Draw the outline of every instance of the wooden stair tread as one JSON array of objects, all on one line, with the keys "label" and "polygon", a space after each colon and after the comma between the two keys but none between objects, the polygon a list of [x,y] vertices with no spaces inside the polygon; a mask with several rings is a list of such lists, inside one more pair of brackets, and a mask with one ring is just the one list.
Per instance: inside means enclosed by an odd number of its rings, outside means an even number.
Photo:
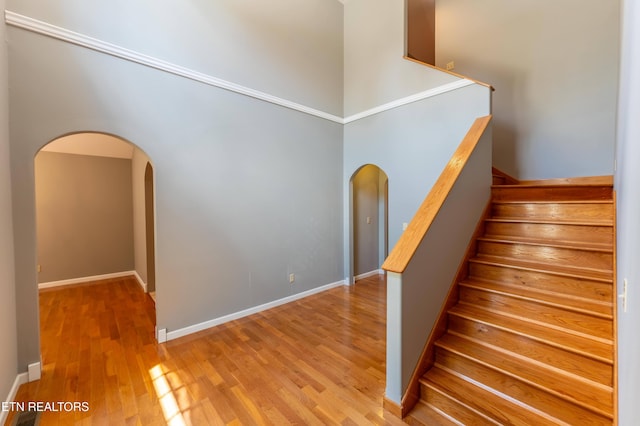
[{"label": "wooden stair tread", "polygon": [[477,259],[469,262],[469,279],[488,280],[525,288],[538,289],[545,291],[565,294],[569,297],[586,298],[603,302],[612,303],[614,292],[612,280],[604,280],[581,277],[544,270],[539,270],[503,263],[487,262]]},{"label": "wooden stair tread", "polygon": [[584,220],[569,220],[545,219],[527,218],[503,216],[495,216],[485,220],[488,222],[519,223],[535,223],[542,224],[565,225],[577,225],[599,227],[613,227],[613,221],[609,220],[592,220],[588,221]]},{"label": "wooden stair tread", "polygon": [[579,278],[612,282],[613,278],[612,271],[593,268],[577,267],[569,265],[555,265],[542,262],[536,262],[523,260],[518,258],[487,255],[479,255],[474,258],[470,259],[470,262],[483,262],[498,265],[506,265],[534,271],[542,272]]},{"label": "wooden stair tread", "polygon": [[[572,425],[611,426],[611,416],[607,414],[603,415],[567,399],[542,390],[523,381],[513,378],[498,371],[452,352],[444,352],[436,364],[438,368],[450,373],[464,380],[475,384],[494,393],[501,394],[505,399],[518,401],[519,404],[532,408],[538,412],[544,413],[545,419],[548,415],[553,418],[553,424]],[[530,425],[536,423],[529,421],[524,424]],[[477,424],[473,421],[466,424]]]},{"label": "wooden stair tread", "polygon": [[564,309],[543,305],[535,301],[524,300],[516,298],[506,294],[491,293],[476,289],[461,287],[460,304],[470,304],[483,307],[499,315],[514,318],[519,318],[570,334],[581,336],[606,343],[612,342],[613,337],[613,328],[610,320],[580,313],[568,311]]},{"label": "wooden stair tread", "polygon": [[[539,425],[550,425],[557,424],[552,417],[544,414],[508,397],[501,393],[483,386],[476,382],[464,378],[452,371],[441,367],[437,365],[426,373],[421,380],[421,385],[446,395],[477,416],[475,419],[461,419],[463,424],[494,424],[499,425],[503,424],[520,425],[534,424]],[[455,416],[458,413],[451,413]]]},{"label": "wooden stair tread", "polygon": [[[594,200],[588,199],[586,200],[557,200],[553,201],[545,200],[499,200],[493,201],[493,204],[542,204],[540,205],[549,204],[607,204],[612,205],[614,200],[606,200],[598,199]],[[494,185],[494,187],[503,187],[506,185]]]},{"label": "wooden stair tread", "polygon": [[583,297],[565,295],[565,294],[528,287],[511,285],[493,281],[470,278],[460,283],[460,285],[508,295],[557,307],[573,311],[597,316],[609,319],[613,318],[613,308],[612,303]]},{"label": "wooden stair tread", "polygon": [[498,202],[507,200],[536,201],[577,201],[600,200],[612,201],[613,197],[613,190],[612,186],[604,185],[564,185],[560,184],[548,185],[532,184],[534,185],[492,185],[492,199]]},{"label": "wooden stair tread", "polygon": [[452,315],[449,319],[448,333],[488,343],[512,352],[516,352],[527,357],[561,369],[574,374],[580,375],[595,382],[611,387],[613,383],[613,366],[608,363],[538,341],[529,338],[523,335],[465,318]]},{"label": "wooden stair tread", "polygon": [[611,253],[613,252],[613,248],[611,244],[598,244],[585,242],[556,240],[552,239],[519,237],[515,236],[491,235],[486,235],[477,239],[479,241],[506,243],[518,244],[543,247],[553,247],[578,250]]},{"label": "wooden stair tread", "polygon": [[481,307],[465,304],[458,304],[448,311],[448,315],[455,315],[485,324],[538,341],[597,360],[610,364],[613,364],[613,344],[577,335],[569,334],[534,323],[522,318],[503,317]]},{"label": "wooden stair tread", "polygon": [[[515,353],[499,349],[489,344],[481,344],[475,341],[446,333],[436,344],[438,349],[449,351],[500,372],[510,377],[521,381],[603,415],[613,411],[613,388],[604,385],[530,359]],[[439,355],[436,356],[436,363]]]},{"label": "wooden stair tread", "polygon": [[422,401],[419,401],[411,412],[409,418],[405,419],[410,425],[439,426],[458,426],[459,424],[449,418],[439,410],[434,407],[433,406]]},{"label": "wooden stair tread", "polygon": [[609,224],[587,224],[583,222],[553,221],[545,221],[489,219],[484,221],[485,237],[491,237],[523,239],[529,239],[535,241],[548,241],[563,244],[573,243],[591,245],[595,247],[613,247],[614,240],[613,235],[613,227]]}]

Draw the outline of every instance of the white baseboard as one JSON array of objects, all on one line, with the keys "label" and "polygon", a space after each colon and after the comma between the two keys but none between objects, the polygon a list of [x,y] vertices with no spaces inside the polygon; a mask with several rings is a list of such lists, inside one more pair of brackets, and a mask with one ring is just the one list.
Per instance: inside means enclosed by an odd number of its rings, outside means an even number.
[{"label": "white baseboard", "polygon": [[[18,390],[21,385],[29,382],[28,373],[24,372],[26,373],[21,373],[17,375],[7,397],[6,396],[5,402],[10,402],[14,401],[17,394]],[[4,425],[9,414],[9,411],[0,410],[0,424]]]},{"label": "white baseboard", "polygon": [[106,274],[83,277],[49,282],[41,283],[38,284],[38,288],[41,289],[70,285],[78,284],[82,284],[93,281],[116,278],[124,277],[126,276],[137,275],[136,271],[125,271],[119,272]]},{"label": "white baseboard", "polygon": [[134,276],[141,287],[146,294],[147,292],[147,285],[142,279],[136,270],[134,270],[133,273]]},{"label": "white baseboard", "polygon": [[313,289],[257,306],[197,324],[180,329],[166,332],[166,341],[172,340],[210,328],[214,327],[221,324],[238,319],[263,311],[288,303],[337,287],[346,285],[346,281],[342,280],[337,282],[332,283]]},{"label": "white baseboard", "polygon": [[356,281],[357,280],[367,278],[373,276],[379,275],[383,275],[385,270],[379,269],[371,271],[361,274],[360,274],[354,277]]},{"label": "white baseboard", "polygon": [[37,362],[28,365],[28,381],[31,382],[38,380],[40,380],[41,376],[41,362]]}]

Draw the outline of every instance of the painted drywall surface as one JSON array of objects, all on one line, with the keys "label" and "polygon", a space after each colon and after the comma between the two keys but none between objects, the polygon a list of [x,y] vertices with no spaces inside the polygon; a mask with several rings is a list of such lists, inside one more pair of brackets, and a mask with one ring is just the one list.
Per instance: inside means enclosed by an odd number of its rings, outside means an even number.
[{"label": "painted drywall surface", "polygon": [[619,53],[619,1],[583,0],[555,1],[526,0],[522,1],[492,0],[479,2],[472,0],[438,0],[436,8],[436,65],[442,66],[451,61],[455,62],[455,71],[491,84],[495,87],[493,103],[494,123],[494,166],[522,179],[536,179],[579,176],[612,175],[613,168]]},{"label": "painted drywall surface", "polygon": [[637,402],[637,396],[640,391],[640,342],[637,337],[640,326],[640,269],[638,265],[638,253],[640,253],[640,221],[637,216],[640,209],[640,146],[638,142],[640,138],[640,83],[637,77],[640,72],[640,6],[635,0],[623,0],[622,56],[617,149],[617,163],[618,167],[615,178],[615,186],[617,194],[617,294],[623,294],[623,280],[627,280],[627,309],[625,313],[622,299],[618,298],[618,405],[618,424],[623,425],[639,424],[640,420],[640,407]]},{"label": "painted drywall surface", "polygon": [[[11,191],[9,149],[9,125],[7,55],[6,43],[0,44],[0,235],[3,235],[0,239],[0,294],[2,294],[3,306],[0,310],[0,332],[3,342],[3,348],[0,352],[0,400],[4,401],[8,395],[18,372],[18,360],[16,319],[13,235],[11,201]],[[0,39],[5,39],[5,26],[3,22],[0,26]],[[0,0],[0,9],[4,9],[4,0]]]},{"label": "painted drywall surface", "polygon": [[39,282],[43,283],[134,270],[132,186],[131,160],[124,159],[49,152],[41,152],[35,157],[36,208],[38,249]]},{"label": "painted drywall surface", "polygon": [[[15,216],[17,280],[21,368],[39,358],[35,258],[34,154],[47,142],[69,132],[92,131],[114,134],[139,146],[153,161],[156,180],[157,325],[169,332],[343,279],[342,226],[342,125],[177,77],[18,29],[9,28],[13,194]],[[295,285],[289,284],[288,273],[295,273]]]},{"label": "painted drywall surface", "polygon": [[371,165],[366,165],[359,170],[352,179],[353,191],[354,233],[354,275],[359,275],[379,269],[379,238],[380,222],[383,217],[379,215],[380,175],[380,169]]},{"label": "painted drywall surface", "polygon": [[398,403],[406,390],[421,353],[447,295],[477,224],[490,198],[491,174],[491,129],[489,128],[482,137],[426,235],[405,271],[401,276],[401,292],[389,291],[393,298],[388,299],[389,312],[397,316],[391,322],[401,324],[401,336],[393,341],[396,347],[388,349],[400,363],[400,368],[395,367],[387,370],[387,397]]},{"label": "painted drywall surface", "polygon": [[[378,166],[387,174],[389,182],[388,209],[388,224],[389,251],[393,248],[403,230],[403,223],[409,222],[476,118],[490,114],[490,90],[484,86],[474,85],[391,110],[344,125],[344,146],[345,206],[348,206],[348,180],[362,165],[371,164]],[[349,256],[349,208],[344,212],[345,236],[345,255]],[[346,257],[344,265],[350,266],[350,260]],[[345,276],[350,277],[350,270],[345,270]]]},{"label": "painted drywall surface", "polygon": [[371,108],[445,84],[459,80],[455,77],[403,59],[405,48],[404,42],[405,0],[350,0],[344,4],[344,115],[349,116]]},{"label": "painted drywall surface", "polygon": [[145,284],[148,282],[147,271],[146,225],[145,218],[145,172],[146,166],[150,159],[140,149],[134,148],[132,160],[132,185],[133,207],[133,237],[135,270]]},{"label": "painted drywall surface", "polygon": [[194,0],[186,2],[175,2],[146,0],[133,2],[122,0],[107,3],[66,0],[44,3],[37,0],[9,0],[7,6],[9,10],[102,40],[203,73],[340,116],[342,112],[343,5],[336,0],[271,0],[267,2],[254,0]]}]

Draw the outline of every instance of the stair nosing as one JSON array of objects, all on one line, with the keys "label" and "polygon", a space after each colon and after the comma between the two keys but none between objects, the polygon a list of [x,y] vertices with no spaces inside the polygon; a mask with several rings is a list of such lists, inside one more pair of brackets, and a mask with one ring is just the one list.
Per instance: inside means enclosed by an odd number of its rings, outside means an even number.
[{"label": "stair nosing", "polygon": [[[557,308],[573,312],[587,315],[607,320],[613,320],[613,315],[605,314],[586,309],[566,305],[519,294],[490,288],[482,287],[482,280],[476,279],[476,280],[467,278],[459,283],[460,286],[471,288],[495,294],[499,294],[517,299]],[[599,305],[612,308],[612,304],[605,302],[583,298],[583,301],[592,302]],[[507,284],[502,284],[504,285],[517,290],[517,286],[511,286]],[[489,283],[501,284],[500,282],[485,280]],[[536,292],[539,290],[526,289],[530,291]],[[548,294],[553,294],[550,292],[545,292]],[[477,285],[473,283],[477,281]]]}]

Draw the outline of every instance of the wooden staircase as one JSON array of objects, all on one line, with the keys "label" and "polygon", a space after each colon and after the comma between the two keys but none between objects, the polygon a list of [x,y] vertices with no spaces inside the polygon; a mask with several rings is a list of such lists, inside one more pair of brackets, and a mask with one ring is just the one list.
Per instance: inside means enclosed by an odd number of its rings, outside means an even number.
[{"label": "wooden staircase", "polygon": [[613,191],[611,185],[493,185],[490,217],[485,220],[483,234],[476,242],[476,252],[468,262],[468,277],[458,284],[459,302],[447,312],[447,332],[435,342],[435,363],[420,381],[420,401],[404,420],[415,425],[483,424],[536,425],[611,425],[614,421],[614,225]]}]

